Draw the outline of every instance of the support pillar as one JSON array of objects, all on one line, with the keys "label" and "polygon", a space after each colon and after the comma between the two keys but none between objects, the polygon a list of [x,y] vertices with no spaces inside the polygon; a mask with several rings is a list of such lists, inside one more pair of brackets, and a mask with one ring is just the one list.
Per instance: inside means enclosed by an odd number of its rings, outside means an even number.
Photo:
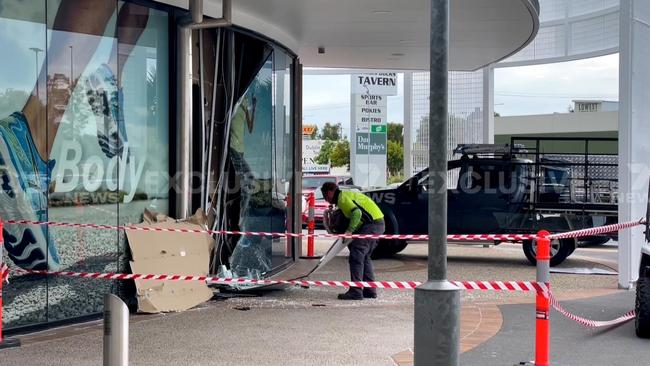
[{"label": "support pillar", "polygon": [[449,38],[449,0],[431,0],[430,72],[429,163],[429,204],[428,281],[415,290],[415,316],[414,365],[419,366],[427,365],[446,366],[459,365],[460,317],[460,290],[446,280],[447,261],[447,144],[448,60]]},{"label": "support pillar", "polygon": [[490,144],[494,143],[494,68],[490,65],[483,68],[483,139],[482,143]]},{"label": "support pillar", "polygon": [[412,176],[416,173],[413,168],[413,158],[412,154],[413,144],[413,123],[412,119],[413,113],[413,72],[404,72],[404,125],[403,130],[404,168],[404,177],[408,178]]},{"label": "support pillar", "polygon": [[[650,42],[650,3],[645,0],[620,0],[620,7],[619,101],[619,222],[637,220],[645,217],[647,185],[650,174],[650,165],[647,160],[650,155],[650,131],[647,127],[647,117],[650,113],[650,88],[650,69],[646,66],[650,60],[646,47]],[[642,229],[622,230],[619,235],[619,288],[633,288],[638,276],[641,248],[644,239]]]}]

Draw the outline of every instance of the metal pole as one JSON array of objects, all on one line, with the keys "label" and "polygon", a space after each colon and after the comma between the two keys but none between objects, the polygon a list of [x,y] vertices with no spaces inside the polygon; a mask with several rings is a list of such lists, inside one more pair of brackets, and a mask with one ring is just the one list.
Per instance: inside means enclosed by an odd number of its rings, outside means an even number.
[{"label": "metal pole", "polygon": [[37,47],[28,48],[35,53],[36,71],[36,98],[40,100],[39,83],[39,70],[38,53],[43,51],[43,50]]},{"label": "metal pole", "polygon": [[178,96],[179,100],[178,117],[178,139],[179,153],[178,157],[179,179],[174,188],[177,190],[177,218],[185,218],[190,216],[191,179],[192,119],[192,45],[192,30],[187,27],[179,27],[177,32],[178,36],[178,75],[179,79],[178,83],[179,87]]},{"label": "metal pole", "polygon": [[459,289],[446,280],[447,254],[446,242],[447,226],[447,101],[449,6],[448,0],[431,0],[430,65],[430,106],[429,129],[429,204],[428,281],[415,290],[414,361],[415,366],[428,365],[445,366],[459,365],[459,353],[460,325],[459,321],[460,299]]},{"label": "metal pole", "polygon": [[74,80],[73,71],[73,45],[71,45],[69,46],[70,52],[70,79],[69,83],[70,89],[70,94],[71,96],[74,88],[73,85],[74,85],[73,80]]},{"label": "metal pole", "polygon": [[120,298],[112,294],[104,294],[104,327],[103,350],[103,366],[128,366],[129,336],[129,313],[128,308]]},{"label": "metal pole", "polygon": [[199,45],[199,75],[200,97],[200,109],[201,131],[201,180],[200,178],[201,191],[200,206],[205,202],[206,192],[207,189],[204,183],[206,182],[206,132],[205,109],[205,94],[204,90],[205,84],[205,79],[204,54],[203,49],[204,45],[203,40],[203,29],[198,29]]}]

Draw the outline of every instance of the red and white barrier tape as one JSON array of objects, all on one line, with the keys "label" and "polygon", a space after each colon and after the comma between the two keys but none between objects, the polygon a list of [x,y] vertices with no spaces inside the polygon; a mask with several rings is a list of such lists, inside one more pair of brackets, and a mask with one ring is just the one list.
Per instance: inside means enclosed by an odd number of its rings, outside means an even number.
[{"label": "red and white barrier tape", "polygon": [[[121,226],[83,223],[71,223],[48,221],[12,220],[8,220],[4,223],[12,225],[46,225],[52,227],[84,228],[93,229],[122,230],[128,230],[152,232],[198,233],[202,234],[223,235],[260,236],[283,237],[291,237],[300,238],[307,237],[330,238],[371,239],[391,239],[414,240],[428,240],[428,235],[424,234],[314,234],[292,233],[239,231],[223,230],[186,229],[176,228],[164,228],[144,227],[129,225],[119,225]],[[447,236],[447,240],[476,241],[512,241],[531,240],[536,238],[536,234],[457,234]]]},{"label": "red and white barrier tape", "polygon": [[[308,237],[322,238],[373,239],[428,240],[428,234],[331,234],[327,233],[317,234],[266,232],[219,230],[144,227],[131,225],[107,225],[84,223],[71,223],[50,221],[6,220],[5,224],[16,225],[46,225],[52,227],[60,227],[117,230],[129,230],[151,232],[200,233],[200,234],[221,235],[258,236],[303,238]],[[549,239],[559,239],[583,237],[608,233],[645,224],[644,220],[621,223],[549,235]],[[447,240],[458,241],[516,241],[533,240],[537,238],[537,234],[452,234],[447,236]]]},{"label": "red and white barrier tape", "polygon": [[624,229],[630,228],[641,225],[645,225],[645,221],[643,218],[642,220],[632,221],[597,227],[566,232],[549,235],[549,239],[554,239],[575,238],[596,235],[607,233],[615,232]]},{"label": "red and white barrier tape", "polygon": [[[262,280],[239,278],[227,278],[206,276],[186,275],[142,274],[104,273],[57,271],[30,270],[12,268],[11,271],[18,273],[62,276],[84,278],[114,280],[147,280],[170,281],[197,281],[218,284],[250,284],[267,285],[282,284],[308,286],[331,287],[349,287],[391,289],[414,289],[423,283],[416,281],[334,281],[312,280]],[[474,290],[515,291],[548,293],[548,285],[534,282],[516,281],[449,281],[461,289]]]},{"label": "red and white barrier tape", "polygon": [[584,318],[571,313],[562,307],[558,300],[554,296],[551,292],[550,297],[551,304],[555,310],[556,310],[566,317],[586,327],[594,328],[611,326],[624,323],[635,318],[635,312],[636,311],[632,310],[615,319],[607,321],[597,321],[589,319]]}]

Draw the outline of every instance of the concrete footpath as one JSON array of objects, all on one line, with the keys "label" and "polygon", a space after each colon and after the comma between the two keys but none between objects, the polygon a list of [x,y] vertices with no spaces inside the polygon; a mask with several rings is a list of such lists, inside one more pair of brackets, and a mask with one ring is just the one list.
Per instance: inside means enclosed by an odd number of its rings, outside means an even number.
[{"label": "concrete footpath", "polygon": [[[258,297],[234,297],[221,295],[195,309],[182,313],[159,315],[135,315],[131,317],[130,365],[407,365],[412,364],[413,324],[413,291],[397,290],[381,290],[379,299],[349,302],[336,300],[336,294],[345,290],[337,288],[309,288],[292,287],[282,291],[268,292]],[[533,358],[534,317],[533,296],[529,294],[481,291],[461,293],[461,365],[513,365]],[[579,365],[632,364],[650,358],[650,342],[636,339],[631,323],[606,331],[588,330],[552,311],[552,360],[559,365]],[[102,329],[100,321],[21,336],[24,344],[20,349],[0,350],[0,365],[98,365],[102,363]],[[616,276],[552,274],[553,290],[566,307],[579,315],[599,320],[615,318],[633,307],[633,292],[616,290]],[[455,280],[533,280],[536,273],[517,248],[449,246],[449,278]],[[426,280],[426,245],[412,245],[395,258],[375,261],[377,276],[380,280]],[[339,280],[348,278],[347,255],[346,250],[320,271],[312,275],[312,279]],[[583,256],[569,259],[562,266],[590,268],[600,264]],[[318,243],[317,253],[325,251],[324,243]]]}]

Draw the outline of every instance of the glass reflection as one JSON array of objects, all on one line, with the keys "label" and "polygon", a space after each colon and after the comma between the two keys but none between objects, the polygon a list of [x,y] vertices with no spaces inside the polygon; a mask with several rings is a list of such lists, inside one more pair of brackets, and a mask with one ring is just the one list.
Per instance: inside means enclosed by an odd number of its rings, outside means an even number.
[{"label": "glass reflection", "polygon": [[[229,143],[229,156],[240,186],[240,194],[239,231],[272,231],[272,221],[267,218],[274,209],[272,202],[272,138],[273,119],[272,108],[272,62],[268,58],[243,96],[236,105],[231,123]],[[230,260],[231,268],[235,276],[259,278],[261,274],[271,271],[271,247],[272,241],[270,237],[244,236],[238,240]]]},{"label": "glass reflection", "polygon": [[[27,2],[12,0],[2,2],[0,8],[0,47],[3,51],[0,63],[0,218],[34,220],[47,219],[47,179],[45,119],[45,54],[47,34],[46,30],[45,1]],[[54,267],[59,259],[55,246],[48,246],[47,231],[36,225],[5,225],[3,230],[4,244],[3,259],[8,265],[31,269],[46,269],[49,261]],[[47,282],[42,276],[26,275],[12,280],[12,286],[3,290],[4,313],[3,322],[10,326],[44,322],[47,320]]]},{"label": "glass reflection", "polygon": [[[111,0],[58,0],[36,1],[3,0],[0,4],[0,47],[13,56],[0,59],[0,213],[0,218],[117,225],[126,222],[139,222],[145,207],[161,212],[167,212],[167,190],[166,183],[168,160],[168,13],[139,5]],[[30,269],[67,270],[89,272],[124,271],[126,246],[115,231],[68,228],[50,228],[34,225],[5,225],[5,255],[9,265]],[[10,327],[80,316],[101,311],[103,294],[115,290],[111,282],[59,277],[46,278],[32,275],[14,276],[12,286],[5,291],[5,302],[16,301],[15,306],[6,307],[5,319]]]}]

